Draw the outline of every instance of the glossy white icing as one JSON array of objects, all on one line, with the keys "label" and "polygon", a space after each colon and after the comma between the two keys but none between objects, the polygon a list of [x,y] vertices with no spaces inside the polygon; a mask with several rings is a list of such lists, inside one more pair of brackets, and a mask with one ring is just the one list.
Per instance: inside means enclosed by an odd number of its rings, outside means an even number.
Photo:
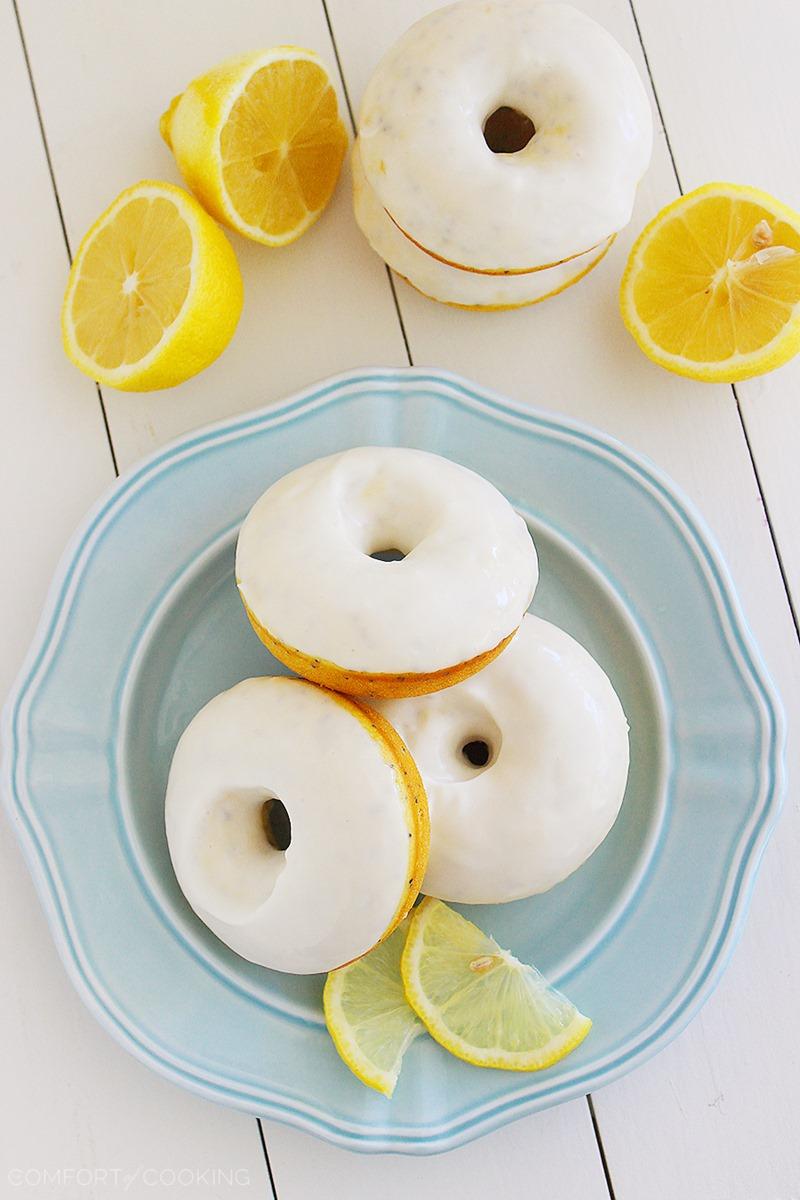
[{"label": "glossy white icing", "polygon": [[[411,845],[404,798],[395,769],[363,724],[328,692],[304,681],[276,677],[248,679],[211,700],[195,717],[179,740],[171,766],[165,806],[166,830],[175,873],[188,902],[209,928],[238,954],[263,966],[298,974],[325,972],[365,952],[379,940],[392,920],[408,882]],[[291,820],[291,843],[284,852],[270,846],[262,821],[262,805],[272,796],[281,799]]]},{"label": "glossy white icing", "polygon": [[[432,850],[422,891],[446,900],[474,903],[505,902],[547,890],[576,870],[608,834],[622,803],[629,765],[628,726],[622,707],[609,679],[587,651],[564,631],[534,615],[527,615],[511,645],[479,674],[443,692],[420,698],[375,702],[407,744],[423,777],[430,809]],[[488,764],[482,768],[470,765],[461,750],[464,744],[483,739],[492,750]]]},{"label": "glossy white icing", "polygon": [[607,239],[599,247],[560,264],[537,271],[516,275],[488,275],[453,267],[429,255],[406,237],[388,215],[364,175],[358,141],[355,142],[352,158],[354,209],[357,222],[371,246],[389,266],[425,295],[445,303],[484,308],[532,304],[563,289],[591,270],[604,255],[612,239]]},{"label": "glossy white icing", "polygon": [[[653,121],[645,89],[629,56],[605,29],[570,5],[532,0],[463,0],[426,16],[409,29],[381,61],[367,86],[360,111],[359,130],[365,174],[385,209],[411,238],[445,260],[481,270],[526,270],[552,264],[596,246],[629,222],[637,183],[650,161]],[[537,131],[525,148],[511,154],[492,153],[482,133],[487,118],[501,105],[514,108],[531,119]]]},{"label": "glossy white icing", "polygon": [[[532,598],[538,575],[537,556],[527,527],[500,492],[479,475],[443,457],[411,448],[359,447],[308,463],[280,479],[253,506],[242,527],[237,545],[236,576],[241,595],[260,623],[284,644],[347,669],[372,673],[429,673],[461,663],[493,648],[517,627]],[[395,562],[377,561],[370,554],[391,549],[399,550],[407,557]]]}]

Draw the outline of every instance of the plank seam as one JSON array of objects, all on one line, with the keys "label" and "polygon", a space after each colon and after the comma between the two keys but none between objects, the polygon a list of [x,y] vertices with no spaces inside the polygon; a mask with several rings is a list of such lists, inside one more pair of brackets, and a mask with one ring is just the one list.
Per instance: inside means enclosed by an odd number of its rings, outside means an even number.
[{"label": "plank seam", "polygon": [[[357,129],[354,113],[334,32],[327,5],[326,0],[321,0],[324,15],[348,112],[351,129],[353,136],[357,136]],[[414,365],[407,333],[398,298],[394,278],[388,265],[384,264],[408,362],[410,366]]]},{"label": "plank seam", "polygon": [[[17,0],[12,0],[13,8],[32,96],[46,162],[54,197],[63,238],[70,266],[72,265],[73,258],[52,160],[37,91],[34,80],[32,66],[24,33]],[[95,383],[104,428],[115,476],[119,476],[120,472],[109,424],[105,402],[99,384]]]},{"label": "plank seam", "polygon": [[610,1200],[616,1200],[615,1191],[613,1184],[602,1137],[594,1106],[592,1094],[587,1094],[586,1098],[593,1130],[601,1163],[602,1169]]},{"label": "plank seam", "polygon": [[761,501],[769,533],[771,539],[794,627],[800,642],[800,615],[794,603],[791,588],[773,524],[766,501],[756,460],[749,436],[746,423],[736,385],[732,383],[731,388],[734,396],[748,454]]},{"label": "plank seam", "polygon": [[668,131],[649,59],[634,4],[634,0],[628,0],[631,14],[642,53],[661,128],[663,132],[673,171],[680,194],[684,195],[684,191]]},{"label": "plank seam", "polygon": [[[739,395],[735,384],[730,384],[744,441],[764,515],[775,558],[795,632],[800,642],[800,617],[795,606],[787,573],[769,508]],[[633,0],[629,0],[629,5],[642,53],[677,185],[681,195],[685,194],[672,145],[669,136],[653,74]],[[599,1126],[597,1121],[592,1096],[587,1094],[587,1101],[611,1199],[615,1198]]]},{"label": "plank seam", "polygon": [[[752,445],[749,437],[746,420],[735,384],[730,384],[746,448],[765,518],[770,538],[792,621],[798,641],[800,641],[800,616],[794,602],[791,588],[761,479]],[[629,0],[629,5],[661,124],[677,185],[682,196],[684,191],[665,121],[643,37],[634,5],[634,0]]]},{"label": "plank seam", "polygon": [[274,1177],[268,1152],[264,1133],[262,1119],[256,1118],[260,1141],[270,1184],[273,1200],[278,1200],[277,1190],[275,1184]]}]

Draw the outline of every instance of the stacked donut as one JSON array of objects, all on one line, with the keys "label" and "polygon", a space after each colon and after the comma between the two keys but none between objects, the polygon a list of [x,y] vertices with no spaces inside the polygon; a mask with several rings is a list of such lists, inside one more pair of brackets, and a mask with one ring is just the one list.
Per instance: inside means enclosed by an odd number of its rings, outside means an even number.
[{"label": "stacked donut", "polygon": [[491,483],[461,465],[422,450],[364,446],[311,462],[278,479],[255,503],[239,532],[235,578],[249,621],[263,644],[296,675],[250,678],[211,700],[192,721],[175,750],[166,797],[166,834],[177,878],[194,911],[233,951],[264,966],[296,973],[323,972],[358,957],[389,934],[409,911],[420,890],[446,900],[493,904],[547,890],[578,868],[609,832],[621,805],[628,771],[628,726],[612,684],[588,652],[563,630],[527,612],[538,580],[538,557],[526,523]]},{"label": "stacked donut", "polygon": [[649,163],[653,125],[647,95],[632,60],[607,31],[570,5],[529,0],[462,0],[427,16],[410,28],[380,62],[365,91],[352,159],[355,217],[371,246],[389,266],[425,295],[452,305],[481,309],[513,308],[535,303],[577,282],[598,263],[631,215],[637,184]]}]

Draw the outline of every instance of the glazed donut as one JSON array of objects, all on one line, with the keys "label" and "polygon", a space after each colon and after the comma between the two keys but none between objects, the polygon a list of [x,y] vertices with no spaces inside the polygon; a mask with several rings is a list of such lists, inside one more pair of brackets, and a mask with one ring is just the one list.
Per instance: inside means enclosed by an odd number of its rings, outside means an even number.
[{"label": "glazed donut", "polygon": [[428,819],[424,790],[412,758],[384,718],[350,700],[297,679],[272,677],[247,679],[211,700],[194,718],[179,741],[171,766],[165,805],[166,831],[175,874],[188,902],[204,923],[237,954],[266,967],[298,974],[324,972],[360,956],[392,931],[409,910],[418,892],[427,859]]},{"label": "glazed donut", "polygon": [[365,178],[357,140],[352,155],[354,211],[357,223],[373,250],[398,274],[417,290],[429,298],[454,306],[480,310],[512,309],[537,303],[564,290],[590,272],[604,256],[614,239],[614,235],[603,242],[601,246],[560,264],[539,271],[512,275],[489,275],[455,268],[432,257],[407,238],[389,217]]},{"label": "glazed donut", "polygon": [[[365,176],[393,221],[424,250],[450,264],[482,272],[525,272],[559,263],[598,246],[629,222],[637,184],[650,159],[653,123],[646,91],[629,56],[601,26],[569,5],[528,0],[463,0],[428,15],[411,27],[380,62],[367,87],[360,110],[359,135]],[[509,114],[530,140],[515,152],[493,152],[487,141],[491,127]]]},{"label": "glazed donut", "polygon": [[443,899],[468,903],[500,903],[546,891],[575,871],[602,842],[616,819],[624,794],[629,763],[628,724],[611,682],[587,651],[563,630],[535,616],[528,614],[508,650],[480,674],[443,693],[419,699],[383,701],[377,705],[407,744],[422,774],[430,807],[431,851],[423,892]]},{"label": "glazed donut", "polygon": [[376,696],[418,695],[448,687],[485,666],[510,640],[531,600],[538,577],[537,557],[527,526],[497,489],[474,472],[435,454],[408,448],[360,447],[311,462],[275,482],[253,506],[240,531],[236,556],[236,580],[245,608],[258,635],[274,656],[302,676],[348,694]]}]

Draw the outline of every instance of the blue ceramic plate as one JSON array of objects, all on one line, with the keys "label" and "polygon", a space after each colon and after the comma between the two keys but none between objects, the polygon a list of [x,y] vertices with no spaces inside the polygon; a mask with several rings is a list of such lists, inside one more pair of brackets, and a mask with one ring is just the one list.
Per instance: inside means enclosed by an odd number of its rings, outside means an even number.
[{"label": "blue ceramic plate", "polygon": [[[359,371],[314,387],[284,404],[195,433],[154,455],[123,478],[86,519],[61,563],[37,637],[4,715],[5,797],[69,973],[90,1008],[124,1046],[164,1075],[214,1100],[292,1124],[354,1150],[429,1153],[453,1147],[527,1113],[600,1087],[646,1060],[681,1030],[718,981],[740,927],[759,859],[779,809],[782,744],[780,712],[718,554],[698,515],[659,473],[613,440],[574,423],[520,408],[442,371]],[[198,921],[179,892],[168,858],[162,810],[168,767],[179,733],[208,698],[246,676],[283,671],[251,633],[232,579],[236,529],[254,499],[279,476],[315,457],[358,444],[409,445],[444,454],[491,479],[528,519],[539,551],[542,576],[533,608],[583,641],[611,676],[631,723],[631,772],[621,816],[603,845],[575,875],[545,895],[503,906],[473,908],[469,915],[522,958],[532,960],[594,1020],[593,1032],[577,1051],[552,1069],[529,1075],[471,1068],[425,1038],[412,1045],[392,1103],[362,1087],[340,1062],[322,1024],[321,977],[291,977],[261,969],[234,956]]]}]

